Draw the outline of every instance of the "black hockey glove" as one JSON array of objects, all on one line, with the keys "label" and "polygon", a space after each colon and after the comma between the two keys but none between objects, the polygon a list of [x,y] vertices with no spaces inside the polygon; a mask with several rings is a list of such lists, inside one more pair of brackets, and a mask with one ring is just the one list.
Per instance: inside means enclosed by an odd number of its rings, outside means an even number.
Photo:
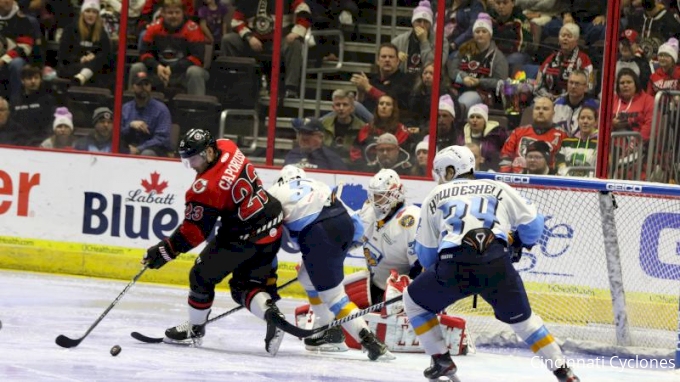
[{"label": "black hockey glove", "polygon": [[158,269],[165,265],[168,262],[176,258],[177,254],[172,250],[172,248],[167,240],[163,240],[156,245],[149,248],[146,254],[143,259],[144,263],[148,265],[152,269]]},{"label": "black hockey glove", "polygon": [[531,250],[532,246],[528,246],[524,245],[519,237],[519,235],[516,231],[512,233],[510,241],[510,255],[512,263],[516,263],[520,261],[523,253],[523,249]]}]

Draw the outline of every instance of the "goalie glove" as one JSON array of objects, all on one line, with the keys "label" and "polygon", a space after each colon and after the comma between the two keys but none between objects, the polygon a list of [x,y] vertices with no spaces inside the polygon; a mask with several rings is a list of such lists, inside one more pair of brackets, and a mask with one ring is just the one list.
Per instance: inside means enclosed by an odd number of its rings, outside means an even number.
[{"label": "goalie glove", "polygon": [[[384,295],[384,302],[395,297],[402,295],[407,286],[410,284],[411,280],[407,275],[399,275],[396,269],[390,269],[390,275],[386,281],[386,287]],[[380,314],[385,317],[401,313],[404,311],[403,301],[400,300],[384,307]]]},{"label": "goalie glove", "polygon": [[149,248],[143,259],[143,263],[148,265],[152,269],[158,269],[165,265],[167,262],[171,261],[177,257],[177,255],[173,250],[170,244],[167,240],[163,240],[156,245]]}]

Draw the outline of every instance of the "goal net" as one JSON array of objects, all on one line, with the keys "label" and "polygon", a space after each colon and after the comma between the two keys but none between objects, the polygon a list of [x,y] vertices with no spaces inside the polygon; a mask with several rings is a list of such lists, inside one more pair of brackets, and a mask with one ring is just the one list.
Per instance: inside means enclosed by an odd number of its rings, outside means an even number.
[{"label": "goal net", "polygon": [[[534,202],[545,217],[545,229],[540,241],[515,265],[524,281],[533,311],[541,316],[548,328],[566,350],[625,356],[673,357],[678,343],[678,317],[680,286],[680,187],[642,183],[498,174],[479,174],[478,177],[500,180],[512,184],[526,197]],[[494,319],[492,308],[479,298],[475,309],[471,296],[447,308],[447,313],[467,318],[477,345],[511,346],[520,342],[508,325]]]}]

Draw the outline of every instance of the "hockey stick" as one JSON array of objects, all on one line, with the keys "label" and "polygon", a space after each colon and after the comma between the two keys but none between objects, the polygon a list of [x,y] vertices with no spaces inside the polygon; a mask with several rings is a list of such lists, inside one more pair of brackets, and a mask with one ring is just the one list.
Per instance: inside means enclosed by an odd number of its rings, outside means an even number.
[{"label": "hockey stick", "polygon": [[[163,337],[150,337],[135,331],[131,333],[131,336],[139,341],[147,343],[159,343],[163,342]],[[242,304],[208,320],[206,324],[209,324],[234,313],[244,308]],[[277,287],[277,291],[285,288],[289,286],[299,279],[296,277]]]},{"label": "hockey stick", "polygon": [[55,340],[56,344],[62,347],[67,348],[77,347],[103,319],[137,281],[147,269],[149,265],[145,265],[134,277],[127,285],[123,290],[116,298],[99,317],[89,328],[82,337],[76,339],[72,339],[67,337],[63,335],[59,335]]},{"label": "hockey stick", "polygon": [[265,315],[265,319],[273,324],[280,329],[294,336],[301,338],[305,338],[324,331],[330,328],[338,326],[354,319],[358,318],[375,311],[381,310],[383,307],[401,300],[403,296],[400,295],[390,299],[370,306],[340,319],[332,321],[328,324],[312,329],[303,329],[292,324],[285,320],[285,318],[275,314],[268,314],[272,311],[268,311]]}]

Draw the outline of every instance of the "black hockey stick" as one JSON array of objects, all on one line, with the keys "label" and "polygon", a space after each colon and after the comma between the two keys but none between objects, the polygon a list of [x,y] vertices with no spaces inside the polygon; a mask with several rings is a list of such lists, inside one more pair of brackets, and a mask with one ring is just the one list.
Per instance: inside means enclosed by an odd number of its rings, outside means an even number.
[{"label": "black hockey stick", "polygon": [[363,316],[369,313],[380,310],[385,306],[401,300],[403,296],[400,295],[390,299],[370,306],[364,309],[358,311],[343,318],[333,321],[328,324],[312,329],[306,329],[298,327],[290,323],[283,318],[275,314],[265,314],[265,318],[283,331],[300,338],[305,338],[324,331],[330,328],[338,326],[352,320]]},{"label": "black hockey stick", "polygon": [[89,328],[82,337],[76,339],[72,339],[67,337],[63,335],[59,335],[55,340],[56,344],[62,347],[67,348],[77,347],[103,319],[137,281],[147,269],[149,265],[145,265],[133,278],[116,298],[99,317]]},{"label": "black hockey stick", "polygon": [[[135,331],[131,333],[132,337],[139,341],[147,343],[159,343],[163,342],[163,337],[150,337]],[[206,324],[212,323],[227,316],[232,314],[244,308],[242,304],[219,315],[209,319]],[[285,288],[289,286],[299,279],[296,277],[277,287],[277,291]]]}]

